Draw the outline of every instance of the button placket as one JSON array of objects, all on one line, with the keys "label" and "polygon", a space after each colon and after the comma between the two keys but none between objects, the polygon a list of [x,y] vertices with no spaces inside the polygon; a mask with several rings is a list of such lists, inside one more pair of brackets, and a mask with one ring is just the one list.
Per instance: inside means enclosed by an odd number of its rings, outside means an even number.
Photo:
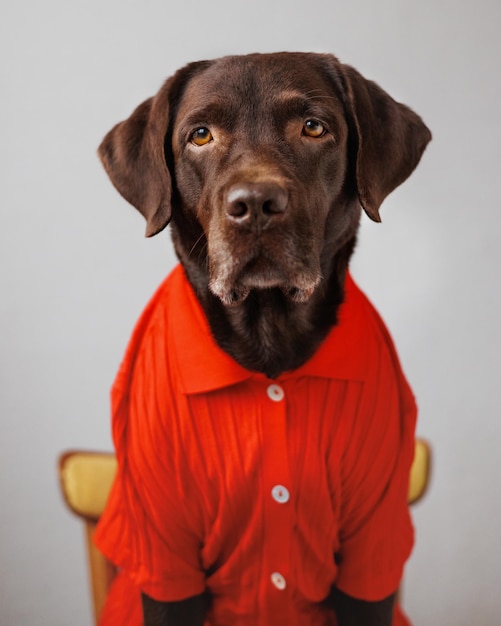
[{"label": "button placket", "polygon": [[[266,386],[267,403],[263,412],[263,477],[266,490],[264,496],[264,528],[265,538],[262,585],[263,601],[269,606],[274,604],[277,610],[281,607],[285,596],[281,594],[287,587],[287,579],[290,568],[289,562],[292,525],[290,500],[291,496],[288,486],[290,482],[287,442],[287,406],[285,389],[274,381]],[[269,593],[274,588],[276,593]]]}]

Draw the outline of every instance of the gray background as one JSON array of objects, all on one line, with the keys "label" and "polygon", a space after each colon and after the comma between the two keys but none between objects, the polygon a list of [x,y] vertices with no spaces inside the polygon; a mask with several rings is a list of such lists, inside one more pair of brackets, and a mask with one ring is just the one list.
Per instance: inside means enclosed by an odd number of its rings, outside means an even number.
[{"label": "gray background", "polygon": [[167,76],[187,61],[249,51],[306,50],[333,52],[418,111],[434,132],[434,139],[415,175],[383,204],[381,226],[365,220],[352,271],[388,322],[421,408],[418,432],[431,440],[436,454],[430,495],[414,511],[418,543],[406,570],[404,603],[416,626],[493,626],[501,616],[499,373],[500,313],[499,276],[501,221],[499,214],[501,10],[499,1],[415,0],[331,1],[240,0],[165,2],[120,0],[32,1],[3,3],[0,16],[0,139],[1,217],[0,240],[0,624],[5,625],[90,625],[90,615],[81,529],[62,504],[57,484],[56,457],[67,447],[109,448],[108,391],[133,324],[154,289],[175,262],[167,233],[145,241],[143,219],[114,192],[94,153],[105,131],[156,90]]}]

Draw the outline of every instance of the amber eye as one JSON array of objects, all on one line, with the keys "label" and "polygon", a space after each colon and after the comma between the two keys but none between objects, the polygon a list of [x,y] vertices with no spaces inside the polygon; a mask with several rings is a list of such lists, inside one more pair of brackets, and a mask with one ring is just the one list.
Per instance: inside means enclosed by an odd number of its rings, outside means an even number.
[{"label": "amber eye", "polygon": [[193,132],[191,136],[191,141],[194,145],[198,146],[202,146],[207,144],[213,140],[213,137],[209,129],[205,127],[200,127]]},{"label": "amber eye", "polygon": [[309,119],[304,123],[302,131],[303,135],[314,138],[319,138],[323,136],[326,132],[325,127],[318,121],[313,119]]}]

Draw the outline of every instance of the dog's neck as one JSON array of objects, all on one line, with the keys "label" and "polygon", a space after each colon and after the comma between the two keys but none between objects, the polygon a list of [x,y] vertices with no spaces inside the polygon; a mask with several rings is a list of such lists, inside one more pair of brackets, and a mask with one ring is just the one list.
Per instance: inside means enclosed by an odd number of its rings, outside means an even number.
[{"label": "dog's neck", "polygon": [[344,298],[344,282],[349,261],[356,243],[356,235],[347,241],[329,261],[329,267],[322,268],[324,277],[310,299],[304,303],[296,303],[287,298],[279,289],[253,290],[242,303],[229,307],[223,305],[220,300],[211,293],[208,287],[208,269],[197,261],[199,254],[188,254],[180,244],[174,224],[172,231],[175,248],[192,286],[203,308],[216,343],[236,361],[247,369],[263,373],[270,378],[275,378],[284,372],[296,369],[312,356],[337,320],[337,311]]}]

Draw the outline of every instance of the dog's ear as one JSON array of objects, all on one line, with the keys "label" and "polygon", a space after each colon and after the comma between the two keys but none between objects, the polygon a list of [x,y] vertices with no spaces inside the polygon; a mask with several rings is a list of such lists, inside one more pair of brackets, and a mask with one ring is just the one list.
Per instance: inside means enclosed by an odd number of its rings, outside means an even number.
[{"label": "dog's ear", "polygon": [[359,200],[367,215],[376,222],[380,222],[379,207],[386,196],[408,178],[417,165],[427,144],[431,139],[431,133],[418,115],[406,106],[397,102],[375,83],[364,78],[360,73],[350,66],[339,64],[338,68],[344,85],[347,106],[356,145],[352,152],[356,154],[355,161],[355,175]]},{"label": "dog's ear", "polygon": [[146,236],[152,236],[158,233],[168,224],[171,214],[171,177],[166,164],[164,152],[164,140],[167,130],[169,115],[168,88],[164,87],[155,98],[150,98],[137,107],[129,118],[113,127],[104,138],[98,150],[103,165],[113,184],[120,194],[144,216],[147,222]]},{"label": "dog's ear", "polygon": [[187,65],[166,81],[156,96],[145,101],[136,108],[130,117],[113,127],[105,137],[98,149],[98,153],[106,171],[119,193],[145,217],[147,223],[146,236],[150,237],[158,233],[166,227],[171,217],[171,204],[172,186],[171,177],[166,161],[164,146],[173,107],[189,78],[201,68],[206,66],[208,62],[198,62]]}]

